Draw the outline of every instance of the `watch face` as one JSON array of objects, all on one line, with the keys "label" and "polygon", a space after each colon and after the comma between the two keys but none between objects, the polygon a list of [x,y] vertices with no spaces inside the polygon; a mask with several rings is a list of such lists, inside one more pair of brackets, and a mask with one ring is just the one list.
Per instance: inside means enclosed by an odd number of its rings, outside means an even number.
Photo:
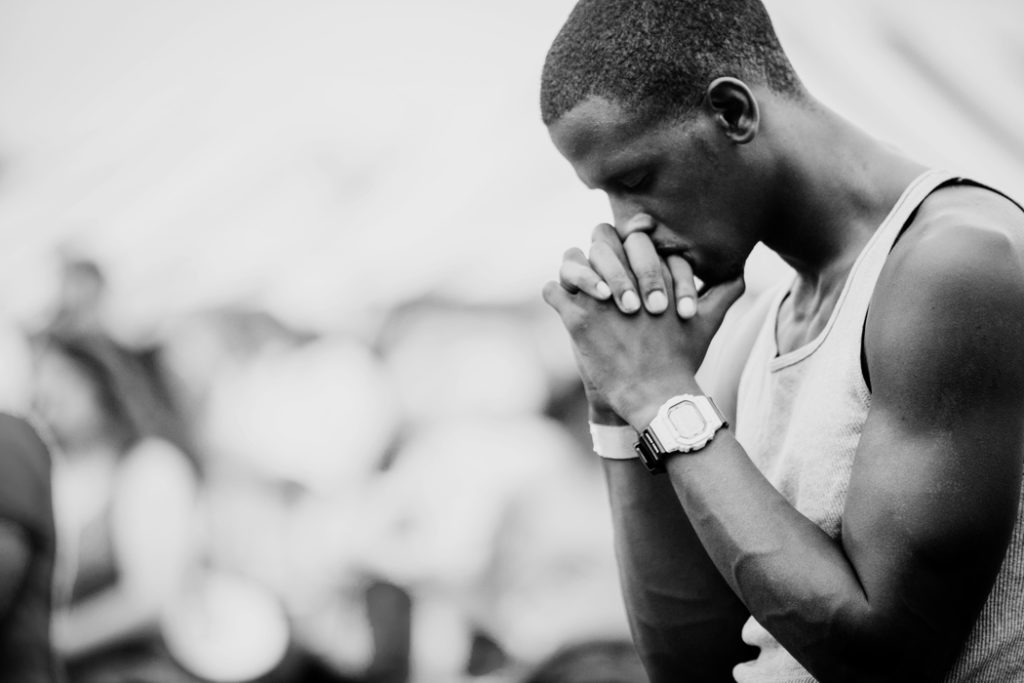
[{"label": "watch face", "polygon": [[700,436],[704,433],[708,425],[707,421],[697,406],[692,401],[683,401],[669,408],[667,415],[668,419],[682,440],[687,441]]}]

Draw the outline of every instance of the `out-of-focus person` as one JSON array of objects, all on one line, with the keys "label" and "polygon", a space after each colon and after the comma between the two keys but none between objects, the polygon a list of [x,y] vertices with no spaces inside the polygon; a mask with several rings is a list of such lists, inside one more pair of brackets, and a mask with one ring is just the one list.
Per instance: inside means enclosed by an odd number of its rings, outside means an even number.
[{"label": "out-of-focus person", "polygon": [[55,614],[53,634],[55,649],[65,659],[71,683],[130,681],[188,681],[163,653],[159,636],[160,619],[166,605],[177,596],[193,560],[193,514],[199,471],[188,455],[161,434],[160,404],[146,375],[133,358],[103,336],[57,333],[40,338],[36,366],[35,405],[52,432],[59,450],[54,487],[58,542],[74,559],[68,604]]},{"label": "out-of-focus person", "polygon": [[[375,643],[374,624],[390,621],[383,613],[403,601],[386,587],[369,581],[352,567],[351,549],[366,520],[361,507],[367,480],[375,476],[393,435],[394,420],[379,364],[364,343],[347,335],[321,336],[296,328],[263,310],[233,308],[202,312],[177,321],[165,331],[163,346],[165,368],[177,395],[184,397],[204,456],[203,508],[207,521],[203,566],[220,582],[227,577],[277,602],[286,615],[289,644],[287,655],[267,642],[276,628],[270,615],[247,619],[247,627],[264,635],[240,638],[236,627],[212,636],[208,628],[200,642],[191,642],[180,623],[169,643],[180,659],[193,662],[192,670],[228,669],[255,671],[260,660],[268,670],[259,681],[362,680],[365,676],[382,683],[402,666],[388,655],[394,646]],[[274,652],[284,656],[280,663],[271,661]]]},{"label": "out-of-focus person", "polygon": [[625,637],[628,628],[618,591],[614,562],[607,550],[611,543],[610,519],[602,510],[604,494],[600,471],[561,424],[542,415],[551,389],[534,349],[530,330],[519,311],[426,301],[397,312],[380,337],[383,356],[394,383],[405,423],[391,466],[374,482],[367,515],[364,553],[367,570],[404,588],[412,599],[410,668],[414,682],[448,682],[506,675],[541,660],[566,643],[594,637]]},{"label": "out-of-focus person", "polygon": [[105,345],[117,347],[120,355],[129,358],[128,362],[139,377],[134,383],[144,387],[146,398],[152,405],[147,406],[148,419],[154,422],[152,429],[182,449],[194,454],[193,434],[181,401],[187,397],[176,396],[165,368],[161,365],[163,350],[160,345],[146,339],[124,339],[124,334],[115,334],[108,318],[108,281],[106,270],[99,260],[74,247],[64,245],[56,254],[58,261],[57,286],[51,309],[39,333],[65,337],[102,338]]},{"label": "out-of-focus person", "polygon": [[50,645],[50,631],[56,539],[51,498],[51,463],[49,450],[32,426],[23,419],[5,413],[0,415],[0,683],[55,683],[61,679],[59,666]]}]

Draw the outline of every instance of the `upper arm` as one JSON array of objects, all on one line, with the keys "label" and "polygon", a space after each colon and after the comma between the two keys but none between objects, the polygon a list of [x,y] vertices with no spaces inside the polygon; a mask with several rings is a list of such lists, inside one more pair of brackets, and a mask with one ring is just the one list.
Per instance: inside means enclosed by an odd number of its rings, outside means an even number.
[{"label": "upper arm", "polygon": [[876,290],[866,328],[865,347],[873,385],[872,404],[857,452],[843,519],[842,543],[856,570],[870,608],[867,618],[880,634],[918,637],[902,644],[908,656],[929,647],[948,653],[950,660],[935,665],[948,666],[969,632],[989,592],[1006,549],[1017,514],[1024,449],[1024,249],[1012,232],[981,222],[937,221],[904,238],[891,255]]}]

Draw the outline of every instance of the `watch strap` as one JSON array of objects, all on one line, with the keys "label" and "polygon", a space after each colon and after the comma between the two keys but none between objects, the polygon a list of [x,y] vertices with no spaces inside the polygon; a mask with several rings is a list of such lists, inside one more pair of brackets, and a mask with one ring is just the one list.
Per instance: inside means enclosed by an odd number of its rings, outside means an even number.
[{"label": "watch strap", "polygon": [[[684,394],[669,399],[660,409],[647,428],[641,431],[633,449],[641,461],[652,474],[662,473],[666,471],[665,462],[666,456],[677,453],[685,453],[698,451],[710,443],[717,431],[728,426],[727,420],[709,396]],[[675,433],[668,416],[669,410],[682,401],[687,401],[698,407],[706,420],[709,412],[714,419],[708,421],[711,431],[703,442],[696,443],[692,448],[665,447],[658,436],[659,431],[666,434]]]},{"label": "watch strap", "polygon": [[634,451],[636,455],[647,469],[653,474],[665,473],[666,469],[664,459],[661,455],[664,451],[662,446],[653,432],[649,429],[645,429],[639,434],[639,438],[634,445]]},{"label": "watch strap", "polygon": [[637,433],[630,425],[616,426],[590,423],[590,431],[594,452],[599,456],[606,459],[623,460],[635,459],[637,455],[634,449],[634,445],[637,439]]}]

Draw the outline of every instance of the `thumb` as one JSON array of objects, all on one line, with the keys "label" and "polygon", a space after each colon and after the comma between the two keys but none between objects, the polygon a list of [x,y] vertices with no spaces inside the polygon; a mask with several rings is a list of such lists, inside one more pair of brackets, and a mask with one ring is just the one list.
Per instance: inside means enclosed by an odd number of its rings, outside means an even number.
[{"label": "thumb", "polygon": [[729,308],[741,297],[745,290],[745,282],[742,273],[735,278],[721,283],[707,289],[705,293],[699,299],[699,311],[702,317],[713,323],[716,329],[720,326]]}]

